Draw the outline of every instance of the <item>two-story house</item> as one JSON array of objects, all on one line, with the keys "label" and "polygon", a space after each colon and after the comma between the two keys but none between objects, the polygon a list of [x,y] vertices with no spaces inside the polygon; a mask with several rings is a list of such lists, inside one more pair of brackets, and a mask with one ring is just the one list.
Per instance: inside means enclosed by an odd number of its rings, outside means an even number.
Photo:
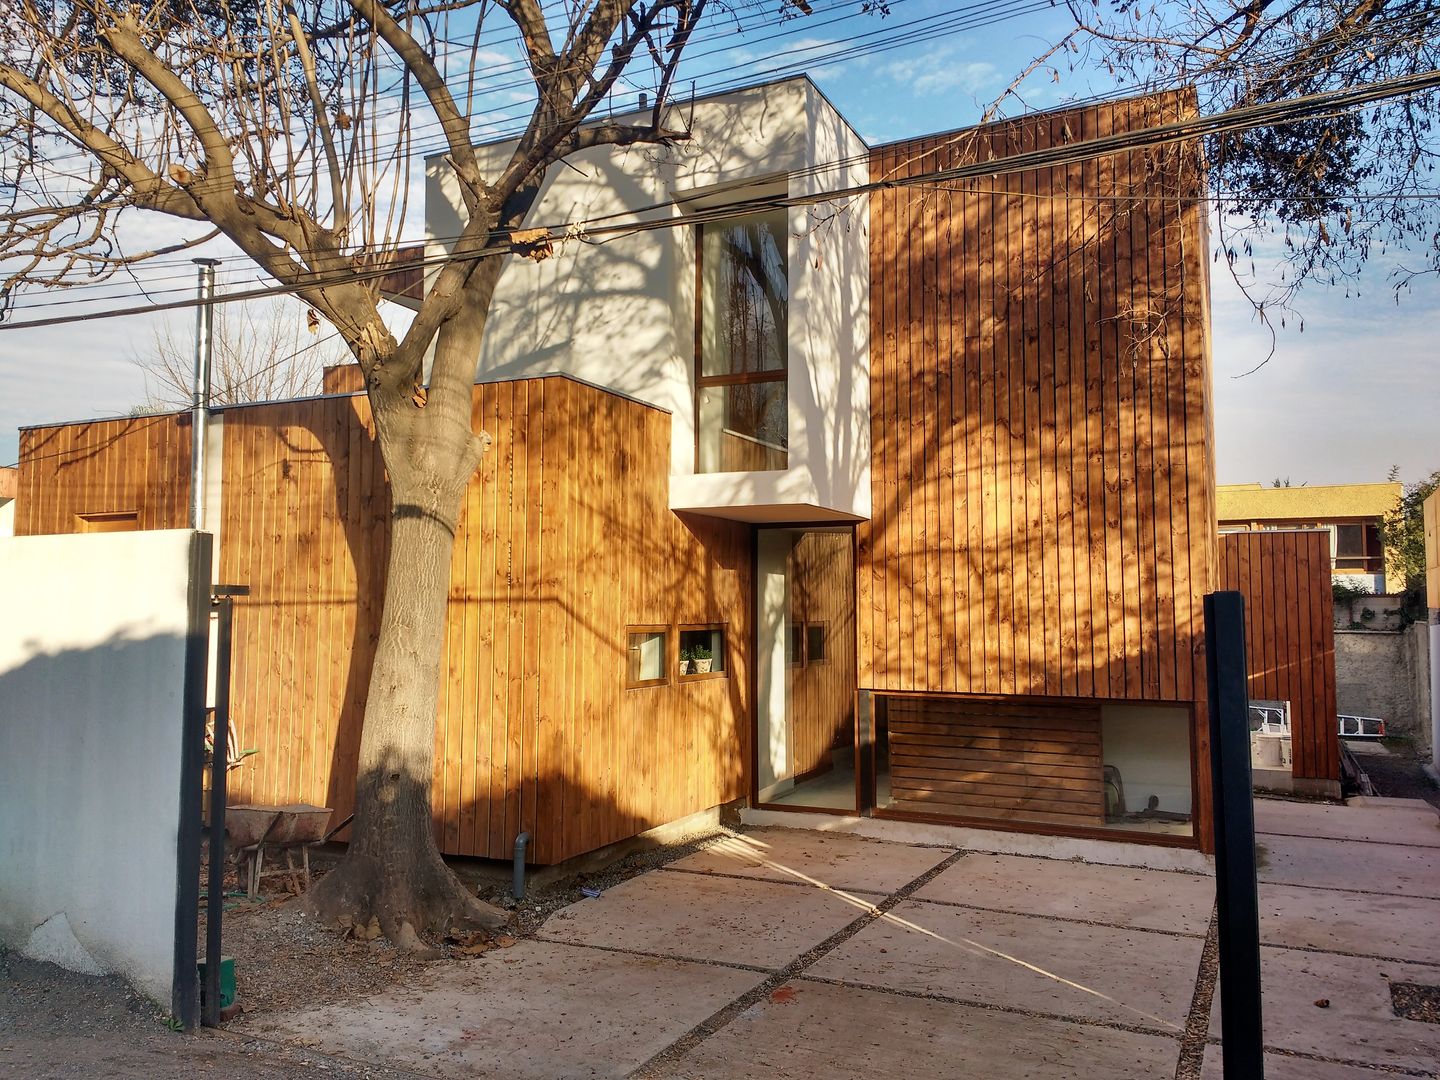
[{"label": "two-story house", "polygon": [[[593,150],[552,171],[530,223],[568,226],[552,257],[507,268],[478,365],[473,421],[496,439],[472,485],[455,551],[434,795],[437,834],[446,853],[504,858],[523,829],[535,861],[553,863],[719,804],[1210,846],[1201,599],[1216,583],[1204,184],[1191,147],[1147,142],[1145,131],[1183,114],[1183,94],[1101,103],[870,148],[807,78],[794,78],[676,105],[692,136],[671,147]],[[214,410],[206,527],[216,535],[218,579],[250,586],[237,608],[233,709],[242,744],[258,750],[232,778],[236,800],[349,806],[390,512],[365,400],[340,369],[319,398]],[[108,514],[145,529],[183,524],[187,417],[175,415],[33,428],[22,433],[22,491],[20,532],[73,532]],[[428,170],[426,255],[440,255],[461,225],[460,201],[439,167]],[[1093,140],[1128,133],[1125,149],[1091,152]]]}]

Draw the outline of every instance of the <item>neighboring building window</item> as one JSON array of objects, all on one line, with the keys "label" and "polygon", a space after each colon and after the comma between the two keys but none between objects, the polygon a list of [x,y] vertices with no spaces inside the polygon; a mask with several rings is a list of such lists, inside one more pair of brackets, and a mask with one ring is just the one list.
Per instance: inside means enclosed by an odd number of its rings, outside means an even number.
[{"label": "neighboring building window", "polygon": [[1377,526],[1363,523],[1336,524],[1334,545],[1335,569],[1374,573],[1383,572],[1383,558]]},{"label": "neighboring building window", "polygon": [[700,298],[697,385],[697,472],[758,471],[786,469],[788,453],[787,337],[788,325],[788,213],[783,210],[727,221],[707,223],[700,227]]},{"label": "neighboring building window", "polygon": [[628,658],[627,687],[640,687],[667,684],[668,629],[664,627],[640,627],[627,627],[627,654]]},{"label": "neighboring building window", "polygon": [[679,635],[680,659],[680,672],[682,677],[689,678],[724,675],[728,668],[724,627],[720,625],[701,626],[681,628]]}]

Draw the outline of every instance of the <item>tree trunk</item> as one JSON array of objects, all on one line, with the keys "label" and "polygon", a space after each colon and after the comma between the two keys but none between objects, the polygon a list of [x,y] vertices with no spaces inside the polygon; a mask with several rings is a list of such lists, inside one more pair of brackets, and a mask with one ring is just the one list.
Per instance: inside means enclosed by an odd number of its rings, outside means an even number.
[{"label": "tree trunk", "polygon": [[[508,914],[473,897],[443,862],[434,838],[431,798],[440,673],[453,545],[465,488],[487,445],[470,427],[472,377],[437,396],[433,387],[427,407],[376,402],[376,421],[391,483],[391,536],[380,630],[363,721],[351,843],[341,864],[318,883],[306,902],[320,916],[365,924],[375,916],[384,934],[399,947],[419,949],[422,936],[442,934],[451,927],[493,930],[507,922]],[[474,338],[468,332],[447,345],[466,348]]]}]

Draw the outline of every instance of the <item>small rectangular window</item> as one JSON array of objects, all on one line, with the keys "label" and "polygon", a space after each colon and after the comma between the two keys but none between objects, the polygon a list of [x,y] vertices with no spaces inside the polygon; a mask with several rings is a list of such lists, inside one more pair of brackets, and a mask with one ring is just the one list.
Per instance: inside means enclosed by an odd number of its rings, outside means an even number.
[{"label": "small rectangular window", "polygon": [[679,636],[680,656],[680,675],[687,678],[721,676],[728,672],[728,659],[726,651],[725,632],[722,624],[681,628]]},{"label": "small rectangular window", "polygon": [[786,646],[786,653],[785,658],[787,666],[796,667],[802,666],[804,662],[804,623],[792,622],[787,625]]},{"label": "small rectangular window", "polygon": [[827,645],[827,628],[825,623],[821,622],[806,623],[806,664],[826,663],[829,661]]},{"label": "small rectangular window", "polygon": [[668,682],[667,665],[669,632],[666,627],[646,626],[627,628],[627,688],[661,685]]},{"label": "small rectangular window", "polygon": [[79,531],[85,533],[116,532],[138,531],[139,527],[137,510],[99,513],[78,514]]}]

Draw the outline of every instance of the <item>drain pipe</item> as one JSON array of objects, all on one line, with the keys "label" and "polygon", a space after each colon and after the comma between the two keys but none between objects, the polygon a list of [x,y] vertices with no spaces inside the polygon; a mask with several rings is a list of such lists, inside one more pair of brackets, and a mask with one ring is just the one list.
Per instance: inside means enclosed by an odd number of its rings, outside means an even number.
[{"label": "drain pipe", "polygon": [[191,261],[198,267],[198,299],[196,323],[195,364],[192,400],[192,447],[191,494],[189,514],[189,528],[199,530],[205,529],[205,490],[207,474],[206,451],[206,431],[211,392],[211,376],[213,341],[213,303],[216,267],[220,260],[211,258],[198,258]]},{"label": "drain pipe", "polygon": [[518,901],[526,898],[525,859],[526,851],[531,835],[527,832],[521,832],[517,837],[514,845],[513,866],[512,897]]}]

